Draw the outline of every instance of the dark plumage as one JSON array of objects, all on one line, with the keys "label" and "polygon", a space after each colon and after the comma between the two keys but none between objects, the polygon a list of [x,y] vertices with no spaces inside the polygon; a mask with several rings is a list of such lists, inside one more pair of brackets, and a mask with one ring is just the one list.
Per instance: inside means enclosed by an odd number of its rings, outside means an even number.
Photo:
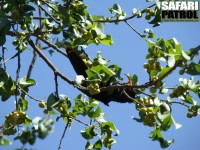
[{"label": "dark plumage", "polygon": [[[100,92],[99,94],[93,95],[90,94],[89,91],[79,90],[81,91],[86,94],[86,95],[102,102],[106,105],[108,105],[109,102],[113,101],[121,103],[123,103],[130,102],[128,103],[134,102],[130,99],[135,97],[135,92],[133,88],[127,88],[123,89],[117,89],[106,91]],[[83,75],[86,79],[87,77],[86,71],[88,68],[79,55],[74,49],[69,48],[66,50],[69,59],[74,69],[78,76],[79,75]],[[111,84],[110,81],[108,81],[107,86]],[[84,83],[82,86],[86,86]],[[129,98],[130,97],[132,98]]]}]

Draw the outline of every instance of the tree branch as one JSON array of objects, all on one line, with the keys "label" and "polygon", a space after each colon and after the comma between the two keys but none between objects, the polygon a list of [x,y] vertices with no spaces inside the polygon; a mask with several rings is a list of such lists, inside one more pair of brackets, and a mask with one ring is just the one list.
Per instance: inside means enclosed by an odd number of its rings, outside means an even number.
[{"label": "tree branch", "polygon": [[2,63],[5,70],[6,70],[6,64],[4,63],[5,61],[5,48],[6,47],[2,46],[2,59],[3,63]]},{"label": "tree branch", "polygon": [[69,116],[69,118],[78,122],[86,126],[92,126],[89,124],[85,123],[82,121],[78,119],[71,116]]},{"label": "tree branch", "polygon": [[69,125],[69,122],[68,122],[65,127],[61,138],[59,143],[58,150],[60,150],[61,149],[61,145],[64,138],[66,132]]},{"label": "tree branch", "polygon": [[[137,17],[137,14],[135,14],[131,16],[123,19],[109,20],[96,20],[93,22],[98,22],[107,23],[111,23],[122,22],[123,20],[123,22],[134,18]],[[156,4],[153,4],[148,7],[146,8],[150,8],[156,6]],[[145,9],[140,12],[143,13],[144,13],[146,9],[145,7]]]},{"label": "tree branch", "polygon": [[[18,57],[17,61],[17,65],[16,76],[16,88],[15,92],[18,93],[19,83],[18,84],[20,70],[21,66],[20,53],[20,51],[17,56],[18,56],[17,59]],[[15,94],[16,110],[18,110],[18,103],[17,94]]]},{"label": "tree branch", "polygon": [[57,99],[59,99],[58,85],[58,80],[57,75],[58,74],[54,73],[55,79],[55,94]]},{"label": "tree branch", "polygon": [[36,62],[37,54],[34,49],[33,54],[33,56],[30,64],[28,70],[27,75],[27,79],[29,79],[31,75],[35,62]]},{"label": "tree branch", "polygon": [[123,21],[136,33],[143,39],[147,42],[148,40],[145,38],[143,38],[142,34],[140,34],[130,23],[129,24],[127,20]]},{"label": "tree branch", "polygon": [[50,4],[43,0],[41,0],[45,5],[46,3],[46,5],[57,13],[59,13],[56,9],[51,6]]},{"label": "tree branch", "polygon": [[[100,88],[101,92],[106,91],[111,89],[115,89],[126,88],[131,87],[136,89],[139,88],[145,88],[150,87],[156,84],[161,81],[165,78],[177,68],[182,62],[180,59],[173,67],[157,80],[156,81],[152,81],[145,83],[141,85],[130,85],[126,84],[122,85],[113,85],[105,87]],[[192,50],[190,55],[192,55],[194,53],[198,52],[200,49],[200,45],[196,47]]]},{"label": "tree branch", "polygon": [[39,9],[40,7],[50,18],[58,24],[60,24],[60,22],[55,19],[54,18],[54,17],[47,12],[43,7],[39,5]]},{"label": "tree branch", "polygon": [[49,42],[49,41],[42,38],[37,35],[35,35],[35,36],[46,44],[50,47],[51,47],[61,54],[65,56],[66,57],[68,57],[66,53],[59,49],[60,48],[55,45]]},{"label": "tree branch", "polygon": [[74,85],[74,82],[72,81],[67,77],[60,72],[59,71],[52,63],[51,61],[50,63],[50,61],[42,52],[33,42],[34,41],[30,40],[28,41],[30,45],[38,54],[46,63],[53,71],[53,72],[64,80],[70,84]]},{"label": "tree branch", "polygon": [[37,99],[32,96],[25,91],[24,89],[19,86],[18,86],[21,91],[31,99],[35,100],[36,101],[41,102],[42,100]]},{"label": "tree branch", "polygon": [[12,59],[13,59],[18,56],[19,52],[19,51],[11,57],[7,59],[2,62],[4,64],[8,61]]}]

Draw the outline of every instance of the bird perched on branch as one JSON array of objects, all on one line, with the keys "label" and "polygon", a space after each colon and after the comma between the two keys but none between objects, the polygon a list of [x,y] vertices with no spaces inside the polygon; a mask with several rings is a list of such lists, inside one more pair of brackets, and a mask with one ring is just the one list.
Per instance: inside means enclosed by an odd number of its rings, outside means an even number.
[{"label": "bird perched on branch", "polygon": [[[109,102],[113,101],[121,103],[125,103],[128,102],[130,103],[134,101],[131,99],[135,97],[135,92],[133,88],[129,87],[130,88],[123,88],[113,89],[106,91],[102,91],[97,94],[92,94],[88,91],[78,89],[88,96],[102,102],[106,105],[108,105]],[[67,47],[66,51],[69,59],[77,75],[83,75],[87,80],[87,75],[86,70],[90,69],[89,68],[83,60],[78,53],[76,49],[68,48]],[[106,86],[113,85],[113,83],[110,78],[106,84]],[[132,85],[132,83],[129,77],[127,76],[129,80],[128,84],[131,85]],[[89,86],[85,83],[83,83],[82,86],[87,87]],[[100,88],[102,87],[101,83],[100,85],[99,84]],[[105,83],[104,86],[105,88]]]}]

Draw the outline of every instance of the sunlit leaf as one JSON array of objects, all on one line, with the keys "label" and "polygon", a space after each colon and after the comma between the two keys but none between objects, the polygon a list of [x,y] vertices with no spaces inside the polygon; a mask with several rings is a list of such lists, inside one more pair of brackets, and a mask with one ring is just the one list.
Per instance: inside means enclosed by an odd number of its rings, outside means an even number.
[{"label": "sunlit leaf", "polygon": [[87,140],[93,139],[96,135],[97,137],[97,133],[95,131],[95,126],[92,126],[87,128],[83,131],[81,131],[81,133],[82,137],[86,139]]},{"label": "sunlit leaf", "polygon": [[24,78],[19,79],[19,84],[23,87],[27,87],[35,85],[37,83],[32,79],[27,79],[26,77],[22,77]]},{"label": "sunlit leaf", "polygon": [[174,118],[171,116],[171,118],[175,127],[175,129],[178,129],[182,127],[182,124],[175,122]]},{"label": "sunlit leaf", "polygon": [[96,110],[91,110],[88,114],[89,117],[92,118],[96,118],[100,115],[101,111],[101,107],[99,105]]},{"label": "sunlit leaf", "polygon": [[75,84],[77,85],[81,85],[82,83],[85,79],[83,75],[77,75],[75,78]]},{"label": "sunlit leaf", "polygon": [[170,67],[167,67],[163,68],[158,76],[160,78],[161,77],[168,72],[171,68]]},{"label": "sunlit leaf", "polygon": [[182,55],[185,60],[189,61],[191,59],[189,55],[188,55],[183,51],[182,50]]},{"label": "sunlit leaf", "polygon": [[0,140],[0,146],[10,145],[11,143],[9,140],[3,137],[1,137]]},{"label": "sunlit leaf", "polygon": [[169,54],[167,57],[167,62],[169,67],[173,67],[175,64],[175,60],[174,55]]}]

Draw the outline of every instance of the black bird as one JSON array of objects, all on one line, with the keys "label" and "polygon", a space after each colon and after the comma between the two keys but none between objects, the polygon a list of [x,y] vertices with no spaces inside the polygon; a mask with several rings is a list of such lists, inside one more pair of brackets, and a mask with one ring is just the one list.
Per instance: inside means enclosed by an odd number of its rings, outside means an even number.
[{"label": "black bird", "polygon": [[[136,94],[133,88],[123,88],[125,89],[120,88],[118,89],[114,89],[107,91],[103,91],[98,94],[92,95],[87,91],[79,89],[81,91],[88,96],[102,102],[106,105],[108,105],[109,102],[113,101],[121,103],[125,103],[128,102],[130,103],[134,101],[130,98],[134,98]],[[71,48],[67,48],[66,51],[69,59],[74,69],[78,76],[79,75],[83,75],[86,79],[87,77],[86,71],[88,68],[87,66],[76,50]],[[111,85],[111,81],[110,79],[106,85],[108,86]],[[82,86],[86,87],[87,85],[83,83]],[[101,89],[101,85],[100,83],[100,87]]]}]

